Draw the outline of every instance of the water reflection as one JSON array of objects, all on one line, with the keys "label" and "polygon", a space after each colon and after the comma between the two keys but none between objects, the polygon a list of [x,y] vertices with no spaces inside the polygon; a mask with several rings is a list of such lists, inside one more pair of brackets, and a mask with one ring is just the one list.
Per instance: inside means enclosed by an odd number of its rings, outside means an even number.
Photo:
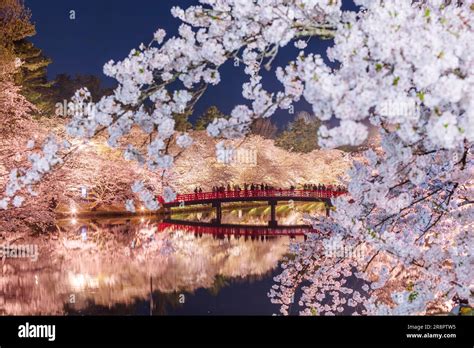
[{"label": "water reflection", "polygon": [[[172,308],[186,308],[185,314],[218,313],[213,296],[231,296],[227,301],[248,302],[250,297],[259,298],[262,307],[261,314],[270,314],[275,310],[270,308],[266,296],[273,275],[287,250],[290,238],[286,236],[218,236],[211,234],[194,234],[184,228],[167,225],[150,217],[133,219],[123,219],[60,221],[61,232],[40,246],[40,255],[37,262],[4,259],[0,284],[0,310],[2,314],[12,315],[63,314],[73,313],[90,314],[146,314],[150,311],[154,314],[176,313]],[[266,218],[265,207],[226,211],[224,215],[226,222],[255,223],[265,224]],[[288,213],[281,209],[279,219],[286,224],[302,221],[301,211]],[[175,217],[209,222],[212,212],[187,213]],[[240,287],[238,294],[232,292]]]}]

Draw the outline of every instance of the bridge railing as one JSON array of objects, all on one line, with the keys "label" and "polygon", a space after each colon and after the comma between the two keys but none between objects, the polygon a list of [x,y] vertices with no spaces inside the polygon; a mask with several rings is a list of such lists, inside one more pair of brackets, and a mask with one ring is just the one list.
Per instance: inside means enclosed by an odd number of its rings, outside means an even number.
[{"label": "bridge railing", "polygon": [[[293,197],[325,198],[326,199],[336,197],[347,193],[343,191],[325,190],[293,190],[289,189],[283,190],[275,189],[273,190],[243,190],[237,191],[237,190],[217,192],[205,192],[185,194],[178,194],[176,200],[172,202],[167,202],[167,203],[190,202],[188,201],[210,200],[228,198],[249,198],[254,197],[258,198]],[[164,203],[164,201],[160,195],[159,199],[160,203]]]}]

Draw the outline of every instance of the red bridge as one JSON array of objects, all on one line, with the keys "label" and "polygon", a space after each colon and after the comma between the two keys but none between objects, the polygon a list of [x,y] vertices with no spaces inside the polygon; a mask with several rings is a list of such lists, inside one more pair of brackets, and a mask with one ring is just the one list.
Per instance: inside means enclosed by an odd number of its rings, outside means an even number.
[{"label": "red bridge", "polygon": [[231,202],[258,201],[267,201],[271,208],[271,219],[268,226],[277,226],[276,213],[276,206],[279,201],[301,201],[324,202],[326,206],[326,213],[328,216],[331,205],[331,198],[337,197],[346,193],[345,191],[328,189],[320,190],[290,190],[275,189],[271,190],[239,190],[211,192],[184,194],[179,194],[175,200],[171,202],[166,202],[160,195],[158,199],[164,208],[178,207],[183,207],[192,205],[207,204],[211,204],[216,210],[216,219],[212,220],[215,225],[220,225],[222,217],[222,203]]},{"label": "red bridge", "polygon": [[225,224],[216,225],[212,223],[206,223],[200,222],[166,219],[158,225],[160,231],[167,229],[175,231],[183,231],[193,233],[200,236],[205,235],[212,235],[218,238],[223,238],[231,235],[237,237],[241,236],[245,238],[265,237],[274,236],[288,236],[292,237],[301,236],[306,236],[306,233],[317,233],[318,231],[307,225],[279,226],[272,227],[255,225]]}]

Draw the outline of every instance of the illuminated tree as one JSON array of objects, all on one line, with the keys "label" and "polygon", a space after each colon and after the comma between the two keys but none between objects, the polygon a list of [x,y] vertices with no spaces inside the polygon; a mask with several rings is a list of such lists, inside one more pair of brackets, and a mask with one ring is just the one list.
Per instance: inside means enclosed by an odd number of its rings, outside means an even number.
[{"label": "illuminated tree", "polygon": [[307,120],[303,118],[299,118],[290,123],[287,130],[283,131],[276,139],[275,144],[289,151],[306,153],[319,148],[318,143],[317,133],[320,126],[320,120]]},{"label": "illuminated tree", "polygon": [[265,119],[259,118],[255,120],[251,123],[250,130],[251,134],[259,135],[265,138],[271,139],[274,138],[277,132],[277,126],[272,123],[270,119]]},{"label": "illuminated tree", "polygon": [[225,115],[215,106],[210,106],[197,120],[194,129],[197,130],[204,130],[215,120],[221,118],[227,118],[229,117]]}]

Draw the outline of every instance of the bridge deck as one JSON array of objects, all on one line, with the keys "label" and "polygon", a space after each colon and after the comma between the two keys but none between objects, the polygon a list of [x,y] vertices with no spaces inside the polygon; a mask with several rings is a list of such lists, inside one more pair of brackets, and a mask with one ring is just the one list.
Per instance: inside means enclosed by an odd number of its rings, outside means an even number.
[{"label": "bridge deck", "polygon": [[301,201],[324,202],[330,205],[330,199],[346,193],[341,191],[321,190],[242,190],[240,191],[206,192],[201,193],[179,194],[175,200],[171,202],[164,202],[163,197],[158,197],[161,204],[165,207],[173,207],[183,205],[209,204],[217,202],[259,201],[288,201],[292,200],[297,201]]}]

